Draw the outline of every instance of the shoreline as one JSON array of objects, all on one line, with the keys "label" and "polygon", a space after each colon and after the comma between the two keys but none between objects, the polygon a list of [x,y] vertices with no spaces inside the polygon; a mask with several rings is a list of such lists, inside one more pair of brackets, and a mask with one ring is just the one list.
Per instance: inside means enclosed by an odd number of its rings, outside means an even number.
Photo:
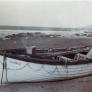
[{"label": "shoreline", "polygon": [[15,37],[17,38],[7,39],[1,39],[0,42],[0,48],[4,48],[8,49],[12,48],[10,49],[15,48],[25,48],[27,46],[36,46],[38,48],[47,48],[45,49],[52,48],[64,48],[77,47],[84,46],[88,46],[92,47],[92,38],[72,38],[58,37],[51,37],[53,38],[47,37],[34,37],[30,38],[20,37],[22,38]]}]

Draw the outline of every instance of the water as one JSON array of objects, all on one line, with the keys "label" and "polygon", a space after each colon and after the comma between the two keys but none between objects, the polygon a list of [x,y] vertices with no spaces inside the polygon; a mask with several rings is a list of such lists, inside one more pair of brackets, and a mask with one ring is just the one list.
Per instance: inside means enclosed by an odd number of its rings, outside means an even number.
[{"label": "water", "polygon": [[45,31],[35,30],[30,30],[32,31],[28,30],[0,30],[0,37],[5,37],[7,35],[13,34],[24,33],[28,33],[26,32],[32,33],[39,32],[47,34],[54,34],[68,37],[74,36],[76,33],[80,33],[80,34],[85,32],[85,30],[79,30],[75,31],[77,30],[69,31],[52,31],[48,30],[50,31],[47,31],[43,30]]}]

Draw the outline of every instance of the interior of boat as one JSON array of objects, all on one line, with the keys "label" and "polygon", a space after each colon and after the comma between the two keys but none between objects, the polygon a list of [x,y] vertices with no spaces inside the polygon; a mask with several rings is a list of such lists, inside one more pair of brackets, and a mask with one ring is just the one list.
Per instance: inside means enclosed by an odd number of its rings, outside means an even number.
[{"label": "interior of boat", "polygon": [[2,55],[5,57],[8,57],[16,59],[22,60],[26,62],[40,63],[45,64],[45,63],[48,64],[63,64],[68,63],[66,64],[71,63],[73,64],[74,62],[75,64],[79,62],[83,62],[82,63],[85,61],[92,61],[92,49],[89,47],[87,47],[83,48],[85,47],[76,48],[62,49],[58,48],[60,49],[53,49],[43,50],[37,49],[34,47],[30,47],[32,48],[25,49],[21,48],[23,49],[14,49],[8,50],[10,49],[6,50],[1,50],[0,53]]}]

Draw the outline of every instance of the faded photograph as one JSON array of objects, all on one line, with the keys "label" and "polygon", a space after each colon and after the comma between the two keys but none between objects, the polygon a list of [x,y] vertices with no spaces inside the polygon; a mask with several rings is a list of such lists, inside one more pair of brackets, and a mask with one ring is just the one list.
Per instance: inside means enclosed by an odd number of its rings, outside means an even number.
[{"label": "faded photograph", "polygon": [[26,0],[20,1],[10,1],[6,0],[8,1],[0,1],[0,83],[1,89],[0,87],[1,92],[38,92],[91,92],[92,88],[91,89],[92,79],[92,11],[92,2],[84,1],[30,1]]}]

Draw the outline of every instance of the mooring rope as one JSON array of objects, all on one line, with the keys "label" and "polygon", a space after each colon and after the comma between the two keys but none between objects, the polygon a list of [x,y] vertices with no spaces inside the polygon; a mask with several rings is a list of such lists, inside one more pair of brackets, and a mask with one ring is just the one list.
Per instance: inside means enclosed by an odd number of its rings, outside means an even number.
[{"label": "mooring rope", "polygon": [[68,77],[68,67],[67,62],[68,64],[68,57],[65,61],[65,68],[66,72],[65,70],[66,74],[66,77]]},{"label": "mooring rope", "polygon": [[6,58],[5,53],[7,52],[4,52],[3,59],[3,66],[1,78],[1,86],[3,84],[4,72],[5,70],[5,73],[6,83],[8,83],[8,80],[7,71],[8,73],[7,66]]}]

